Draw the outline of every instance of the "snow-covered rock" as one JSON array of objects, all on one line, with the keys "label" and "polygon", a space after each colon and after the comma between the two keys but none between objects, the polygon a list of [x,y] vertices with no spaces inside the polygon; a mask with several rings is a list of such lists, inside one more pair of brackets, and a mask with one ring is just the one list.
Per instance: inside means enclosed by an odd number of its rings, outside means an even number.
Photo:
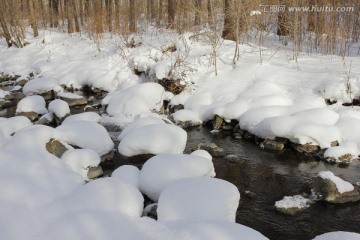
[{"label": "snow-covered rock", "polygon": [[11,135],[16,132],[22,129],[32,125],[31,121],[27,118],[23,116],[14,116],[16,117],[8,118],[0,118],[0,136],[3,137],[10,138]]},{"label": "snow-covered rock", "polygon": [[292,196],[284,196],[283,199],[275,202],[275,206],[277,210],[283,213],[293,215],[297,213],[302,211],[307,208],[310,207],[311,200],[303,197],[304,196],[299,195],[296,195]]},{"label": "snow-covered rock", "polygon": [[159,124],[152,124],[137,128],[131,131],[124,136],[122,136],[118,149],[119,153],[123,155],[128,157],[143,154],[150,154],[173,153],[182,153],[186,146],[187,134],[184,130],[177,126],[176,126],[163,123]]},{"label": "snow-covered rock", "polygon": [[49,103],[48,110],[54,114],[54,115],[60,119],[64,118],[66,115],[70,114],[70,109],[68,103],[60,99],[55,99]]},{"label": "snow-covered rock", "polygon": [[81,175],[84,179],[85,180],[89,180],[88,173],[89,169],[92,167],[96,167],[100,164],[101,160],[99,154],[93,150],[89,149],[72,149],[74,150],[69,150],[64,153],[61,158],[62,161],[72,170],[76,172]]},{"label": "snow-covered rock", "polygon": [[90,149],[94,150],[101,156],[108,153],[113,149],[114,145],[108,133],[104,127],[97,123],[88,121],[69,121],[64,123],[55,129],[56,133],[56,138],[65,142],[69,144],[77,146],[81,148]]},{"label": "snow-covered rock", "polygon": [[358,191],[354,187],[352,184],[336,176],[330,171],[323,171],[319,172],[315,181],[315,186],[314,190],[320,200],[321,199],[333,203],[339,203],[359,201],[360,199],[360,195]]},{"label": "snow-covered rock", "polygon": [[349,232],[337,231],[335,232],[331,232],[325,233],[317,236],[312,240],[360,240],[360,235],[359,233]]},{"label": "snow-covered rock", "polygon": [[75,106],[88,104],[86,103],[88,102],[86,98],[77,94],[68,92],[59,92],[58,94],[57,92],[57,97],[63,100],[68,103],[70,107]]},{"label": "snow-covered rock", "polygon": [[130,165],[124,165],[119,167],[112,172],[111,177],[114,178],[120,179],[126,181],[131,184],[137,188],[139,188],[140,185],[139,180],[140,171],[137,167]]},{"label": "snow-covered rock", "polygon": [[144,193],[150,198],[155,201],[157,201],[162,191],[167,185],[180,179],[203,176],[214,177],[215,175],[214,167],[211,159],[206,158],[199,156],[194,155],[176,154],[160,154],[149,159],[144,165],[140,173],[139,180],[140,178],[140,190]]},{"label": "snow-covered rock", "polygon": [[233,222],[235,222],[236,212],[240,198],[240,194],[237,188],[229,182],[215,178],[199,177],[195,178],[191,178],[179,180],[168,185],[162,192],[159,198],[157,213],[158,212],[158,221],[175,221],[179,220],[186,221],[196,221],[219,220]]},{"label": "snow-covered rock", "polygon": [[58,83],[55,79],[41,78],[36,78],[38,79],[34,79],[26,83],[23,88],[23,92],[26,96],[27,95],[41,94],[52,90],[56,90],[61,89],[61,88]]},{"label": "snow-covered rock", "polygon": [[84,113],[80,113],[72,115],[69,116],[64,119],[63,123],[67,123],[73,121],[82,121],[99,122],[101,118],[101,116],[100,115],[94,112],[82,112]]},{"label": "snow-covered rock", "polygon": [[172,114],[173,120],[174,118],[175,123],[185,128],[189,127],[200,126],[202,123],[202,119],[201,121],[200,116],[197,112],[190,110],[186,109],[182,109]]},{"label": "snow-covered rock", "polygon": [[34,95],[32,96],[28,96],[19,101],[19,102],[16,109],[16,113],[27,112],[34,112],[38,114],[44,114],[48,112],[46,108],[46,104],[44,98],[38,95]]},{"label": "snow-covered rock", "polygon": [[163,124],[164,122],[163,118],[155,117],[149,116],[151,117],[144,117],[135,119],[135,120],[124,128],[120,134],[118,138],[118,140],[122,140],[127,134],[136,129],[142,127],[153,124]]},{"label": "snow-covered rock", "polygon": [[89,211],[108,211],[120,213],[127,216],[134,217],[140,217],[143,209],[143,197],[137,188],[126,182],[115,178],[100,178],[80,187],[74,192],[60,202],[53,205],[51,209],[56,213],[56,211],[62,212]]},{"label": "snow-covered rock", "polygon": [[164,88],[160,85],[156,83],[144,83],[110,94],[102,100],[102,105],[108,105],[106,111],[111,116],[126,115],[124,116],[134,117],[140,113],[152,111],[152,110],[159,111],[163,105],[163,95],[165,92]]}]

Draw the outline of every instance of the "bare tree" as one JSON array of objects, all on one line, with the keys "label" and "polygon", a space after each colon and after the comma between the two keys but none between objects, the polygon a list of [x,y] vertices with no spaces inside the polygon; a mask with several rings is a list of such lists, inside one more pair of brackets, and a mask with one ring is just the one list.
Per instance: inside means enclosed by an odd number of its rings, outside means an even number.
[{"label": "bare tree", "polygon": [[236,40],[235,31],[236,33],[234,18],[232,10],[232,5],[231,7],[232,0],[225,0],[224,7],[224,26],[223,30],[222,35],[223,38],[229,40]]},{"label": "bare tree", "polygon": [[136,12],[135,7],[135,0],[130,0],[129,13],[129,20],[130,24],[129,28],[130,32],[134,33],[135,31],[136,33],[136,21],[135,10]]},{"label": "bare tree", "polygon": [[173,0],[168,0],[168,8],[167,6],[168,14],[168,28],[173,29],[175,28],[175,7],[176,9],[175,2],[177,1]]}]

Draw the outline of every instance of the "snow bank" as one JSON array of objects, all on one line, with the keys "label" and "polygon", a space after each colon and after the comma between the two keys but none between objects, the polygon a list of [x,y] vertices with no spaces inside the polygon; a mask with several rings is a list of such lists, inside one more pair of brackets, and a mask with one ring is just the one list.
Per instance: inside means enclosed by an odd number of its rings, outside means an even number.
[{"label": "snow bank", "polygon": [[25,112],[35,112],[39,114],[44,114],[48,112],[46,108],[46,104],[44,99],[43,97],[38,95],[33,95],[35,96],[28,96],[19,101],[18,105],[17,103],[16,113]]},{"label": "snow bank", "polygon": [[0,136],[8,138],[14,133],[22,129],[32,125],[31,121],[26,117],[22,116],[14,116],[16,117],[8,118],[0,118]]},{"label": "snow bank", "polygon": [[236,186],[226,181],[218,179],[203,177],[198,177],[179,180],[167,186],[162,192],[159,198],[157,213],[158,212],[158,221],[178,221],[176,220],[193,221],[220,220],[224,221],[235,222],[236,212],[240,198],[240,194]]},{"label": "snow bank", "polygon": [[118,148],[119,153],[123,155],[128,157],[137,155],[142,154],[150,154],[173,153],[182,153],[186,146],[187,134],[184,130],[179,127],[172,125],[163,123],[159,124],[152,124],[137,128],[131,131],[124,136],[123,135]]},{"label": "snow bank", "polygon": [[354,190],[354,186],[350,183],[334,175],[332,172],[328,171],[322,171],[318,173],[318,176],[322,178],[323,179],[327,179],[333,182],[336,186],[339,193],[343,193],[352,191]]},{"label": "snow bank", "polygon": [[87,177],[88,169],[91,167],[95,167],[99,165],[101,161],[100,157],[98,153],[90,149],[72,149],[74,150],[69,150],[67,151],[61,156],[61,160],[72,170],[76,172],[81,175],[84,179],[85,180],[89,180],[88,175]]},{"label": "snow bank", "polygon": [[129,183],[137,188],[139,188],[140,185],[139,180],[140,171],[137,167],[130,165],[123,165],[114,170],[111,175],[112,178],[120,179],[125,181]]},{"label": "snow bank", "polygon": [[157,201],[162,191],[165,187],[171,183],[184,178],[196,177],[205,176],[214,177],[215,175],[214,167],[211,159],[206,158],[194,155],[176,154],[161,154],[151,158],[144,164],[139,176],[140,182],[140,190],[144,193],[150,198],[155,201]]},{"label": "snow bank", "polygon": [[112,116],[122,115],[134,117],[139,114],[144,112],[148,112],[153,110],[158,111],[160,110],[163,104],[163,95],[165,91],[163,87],[156,83],[144,83],[126,89],[115,92],[110,94],[102,100],[102,105],[108,105],[106,110],[109,115]]},{"label": "snow bank", "polygon": [[71,145],[75,145],[81,148],[91,149],[97,152],[101,156],[109,152],[113,149],[114,145],[108,133],[104,127],[99,124],[94,122],[84,121],[70,121],[64,123],[55,129],[56,133],[56,138],[65,142]]},{"label": "snow bank", "polygon": [[325,233],[315,237],[313,240],[360,240],[360,235],[359,233],[347,232],[339,231],[335,231],[337,232],[333,232]]},{"label": "snow bank", "polygon": [[55,99],[49,103],[48,110],[58,117],[58,118],[62,118],[69,114],[70,114],[70,109],[68,103],[64,101],[59,99]]},{"label": "snow bank", "polygon": [[81,113],[72,115],[69,116],[64,119],[63,124],[70,122],[78,121],[82,121],[99,122],[101,118],[101,116],[100,115],[94,112],[85,112]]}]

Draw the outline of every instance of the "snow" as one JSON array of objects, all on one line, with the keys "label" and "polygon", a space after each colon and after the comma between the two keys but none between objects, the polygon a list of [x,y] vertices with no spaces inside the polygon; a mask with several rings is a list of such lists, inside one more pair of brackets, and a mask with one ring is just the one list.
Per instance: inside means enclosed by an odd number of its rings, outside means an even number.
[{"label": "snow", "polygon": [[83,98],[83,97],[77,94],[69,92],[58,92],[57,95],[57,97],[61,98],[74,99],[79,99]]},{"label": "snow", "polygon": [[284,196],[283,199],[275,202],[275,207],[280,208],[297,208],[299,209],[306,208],[310,207],[309,202],[310,204],[310,200],[300,195],[296,195],[292,196]]},{"label": "snow", "polygon": [[120,213],[127,216],[134,217],[140,217],[143,209],[143,197],[137,188],[126,182],[119,179],[111,178],[102,178],[95,181],[92,181],[76,190],[61,201],[50,206],[50,210],[54,213],[85,211],[85,210],[92,211],[110,211]]},{"label": "snow", "polygon": [[31,121],[26,117],[22,116],[14,116],[16,117],[6,118],[0,118],[0,135],[1,137],[10,138],[11,135],[16,132],[22,129],[32,125]]},{"label": "snow", "polygon": [[105,128],[99,124],[94,122],[86,121],[80,120],[82,121],[69,121],[64,123],[55,129],[56,134],[56,138],[65,142],[71,145],[79,146],[80,148],[91,149],[97,152],[101,156],[108,153],[114,148],[114,144]]},{"label": "snow", "polygon": [[142,154],[150,154],[173,153],[182,153],[186,146],[187,137],[187,133],[181,128],[176,126],[163,123],[155,124],[147,125],[134,129],[121,138],[118,148],[119,153],[123,155],[128,157],[137,155]]},{"label": "snow", "polygon": [[67,151],[61,156],[61,160],[72,170],[76,172],[81,175],[84,179],[85,180],[89,180],[88,175],[87,177],[88,169],[91,167],[95,167],[99,165],[101,161],[99,154],[93,150],[89,149],[72,149],[74,150],[69,150]]},{"label": "snow", "polygon": [[35,112],[39,114],[44,114],[48,112],[46,108],[46,104],[44,99],[43,97],[38,95],[33,95],[35,96],[28,96],[20,100],[17,105],[16,112],[16,113],[25,112]]},{"label": "snow", "polygon": [[194,155],[176,154],[161,154],[151,158],[144,164],[140,173],[139,179],[140,183],[140,190],[153,200],[157,201],[163,189],[170,184],[180,179],[203,176],[214,177],[215,175],[214,167],[211,159],[206,158],[199,156]]},{"label": "snow", "polygon": [[219,179],[203,177],[196,177],[179,180],[167,186],[161,193],[159,199],[157,212],[158,212],[158,221],[196,221],[217,220],[235,222],[236,212],[240,198],[240,194],[236,186],[226,181]]},{"label": "snow", "polygon": [[183,109],[178,111],[171,115],[175,121],[175,123],[190,121],[196,123],[198,123],[200,126],[202,123],[202,121],[199,114],[196,112],[191,110],[185,109]]},{"label": "snow", "polygon": [[353,157],[351,158],[355,160],[356,156],[360,155],[360,151],[357,143],[352,141],[346,141],[341,144],[341,146],[337,146],[328,148],[324,153],[324,158],[334,160],[338,162],[341,162],[340,157],[345,156],[343,155],[349,154]]},{"label": "snow", "polygon": [[333,232],[325,233],[317,236],[312,240],[360,240],[360,234],[358,233],[351,232],[335,231],[337,232]]},{"label": "snow", "polygon": [[134,117],[139,114],[144,112],[148,112],[153,110],[158,111],[160,110],[163,104],[163,100],[164,88],[160,85],[156,83],[144,83],[126,89],[111,93],[102,100],[102,105],[108,105],[106,111],[111,116],[125,115],[126,116]]},{"label": "snow", "polygon": [[137,167],[130,165],[123,165],[114,170],[111,175],[112,178],[120,179],[129,183],[137,188],[139,188],[140,185],[139,180],[140,171]]},{"label": "snow", "polygon": [[69,122],[79,121],[83,121],[98,122],[101,120],[101,116],[98,114],[94,112],[82,112],[84,113],[80,113],[72,115],[69,116],[64,119],[63,124],[65,124]]},{"label": "snow", "polygon": [[23,88],[23,93],[26,95],[32,95],[44,93],[53,90],[58,90],[59,88],[60,87],[55,79],[41,78],[38,78],[31,80],[26,83]]},{"label": "snow", "polygon": [[49,103],[48,110],[54,114],[56,116],[61,119],[62,118],[69,114],[70,114],[70,109],[68,103],[60,99],[55,99]]},{"label": "snow", "polygon": [[6,98],[4,97],[8,95],[11,93],[9,91],[5,91],[1,89],[0,90],[0,99]]},{"label": "snow", "polygon": [[354,190],[354,186],[350,183],[336,176],[330,171],[322,171],[318,173],[318,176],[322,178],[323,179],[327,179],[333,182],[336,186],[339,193],[343,193],[352,191]]},{"label": "snow", "polygon": [[141,118],[138,118],[136,119],[130,124],[123,129],[118,138],[120,140],[121,140],[129,133],[134,130],[148,125],[155,124],[163,124],[164,122],[164,120],[158,117],[145,117]]},{"label": "snow", "polygon": [[209,152],[208,152],[204,150],[201,149],[193,151],[190,155],[203,157],[208,159],[212,161],[212,157]]}]

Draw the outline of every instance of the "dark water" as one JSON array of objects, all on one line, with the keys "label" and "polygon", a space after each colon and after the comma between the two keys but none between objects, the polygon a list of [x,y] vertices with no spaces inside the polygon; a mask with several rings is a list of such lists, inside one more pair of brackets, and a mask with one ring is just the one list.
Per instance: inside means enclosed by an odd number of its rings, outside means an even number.
[{"label": "dark water", "polygon": [[[186,152],[191,152],[200,142],[213,142],[224,149],[227,155],[235,155],[231,157],[217,158],[213,160],[218,178],[224,179],[236,185],[241,193],[241,199],[237,214],[237,222],[255,229],[259,231],[268,238],[276,240],[289,239],[311,239],[320,234],[332,231],[348,231],[360,233],[360,203],[335,205],[322,202],[317,202],[303,212],[293,216],[284,215],[275,210],[274,203],[284,197],[304,193],[309,193],[315,176],[319,171],[330,170],[336,175],[354,184],[360,181],[360,161],[355,161],[345,168],[341,168],[336,165],[331,165],[311,159],[307,159],[290,151],[281,153],[269,152],[262,150],[255,144],[241,140],[235,141],[229,136],[214,135],[204,128],[188,130],[188,143]],[[244,194],[245,190],[256,194],[256,196],[249,197]]]}]

